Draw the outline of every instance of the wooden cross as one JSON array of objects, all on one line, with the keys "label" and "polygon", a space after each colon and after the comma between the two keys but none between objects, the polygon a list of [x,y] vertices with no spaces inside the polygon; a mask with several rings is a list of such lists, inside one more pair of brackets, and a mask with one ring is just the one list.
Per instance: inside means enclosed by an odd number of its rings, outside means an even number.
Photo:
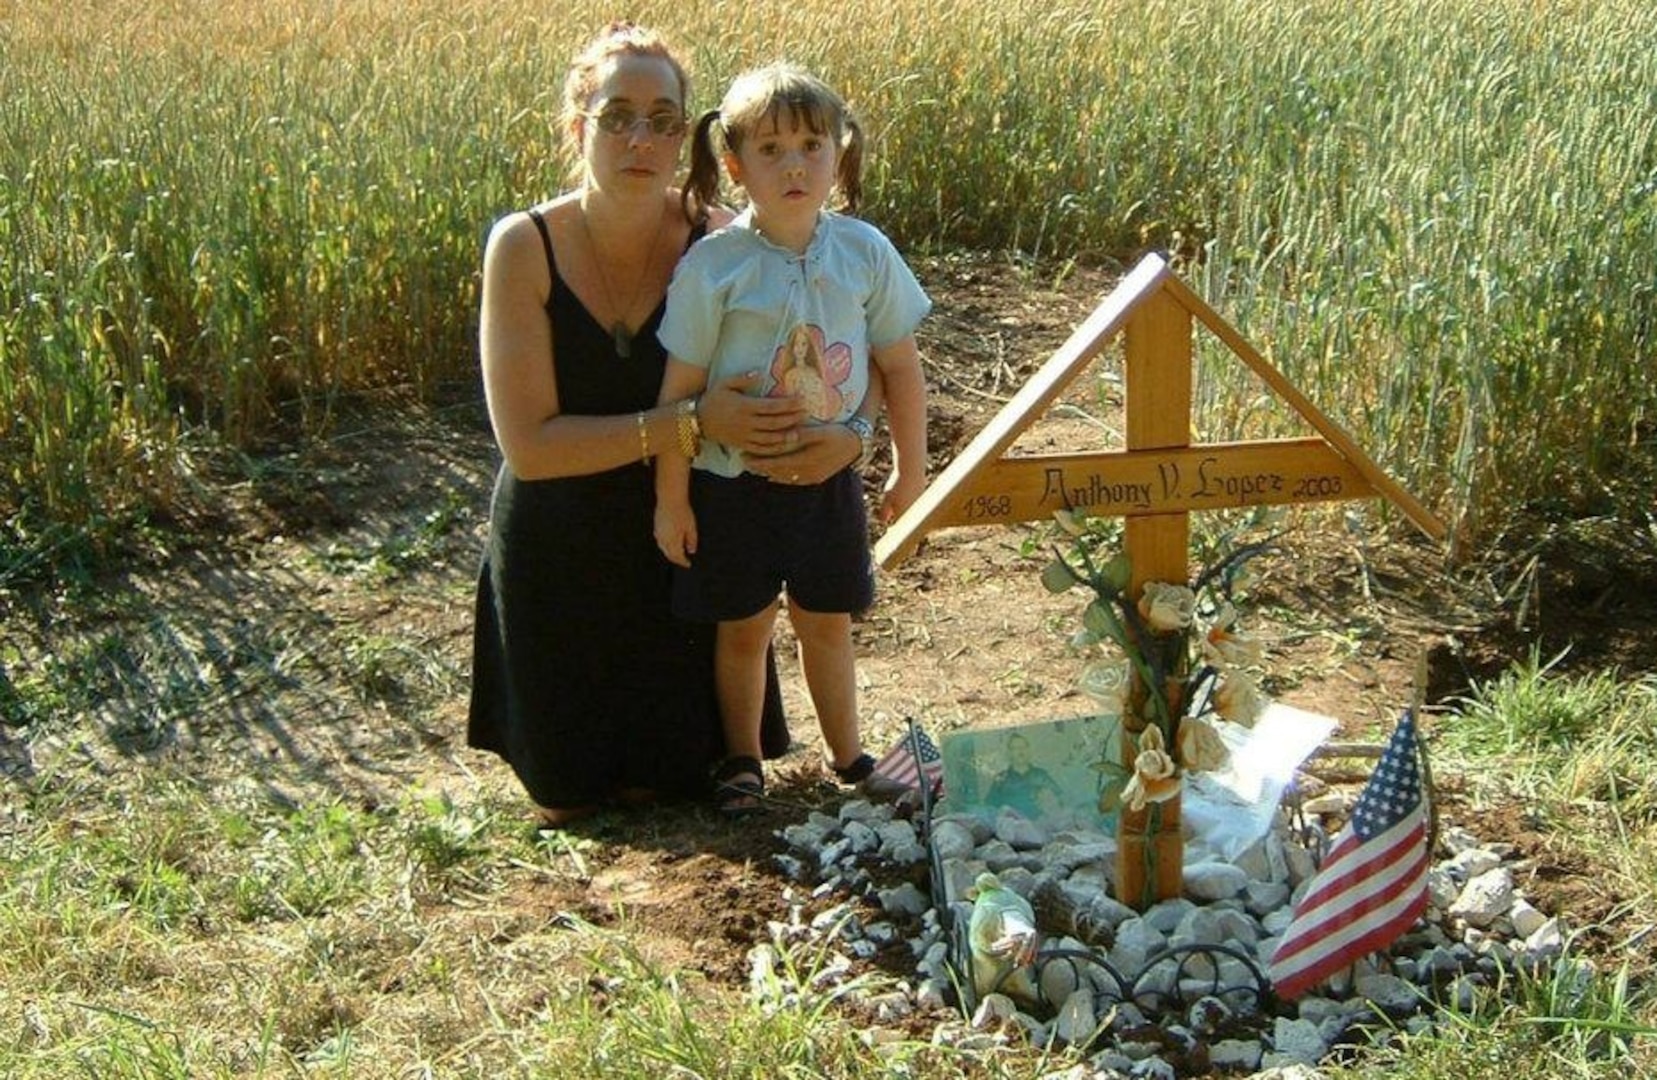
[{"label": "wooden cross", "polygon": [[[1446,530],[1438,519],[1385,473],[1236,331],[1171,272],[1164,260],[1154,255],[1144,258],[879,540],[874,553],[881,567],[892,567],[913,552],[928,532],[952,526],[1002,524],[1046,519],[1059,509],[1078,509],[1089,515],[1124,516],[1124,543],[1132,569],[1128,595],[1136,598],[1148,581],[1185,583],[1189,574],[1189,512],[1200,510],[1386,497],[1429,537],[1442,541]],[[1316,437],[1191,445],[1193,320],[1201,322],[1318,432]],[[1120,332],[1124,338],[1125,450],[1002,457],[1013,442]],[[1134,906],[1181,895],[1184,867],[1178,798],[1161,805],[1155,835],[1149,833],[1148,810],[1119,815],[1116,896]],[[1132,732],[1146,691],[1135,678],[1123,724]],[[1132,770],[1132,740],[1123,739],[1124,765]]]}]

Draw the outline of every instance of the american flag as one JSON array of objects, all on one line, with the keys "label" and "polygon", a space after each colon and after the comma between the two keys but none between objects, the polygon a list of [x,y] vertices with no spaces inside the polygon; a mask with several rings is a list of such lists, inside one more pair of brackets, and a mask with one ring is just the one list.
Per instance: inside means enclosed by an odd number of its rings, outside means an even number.
[{"label": "american flag", "polygon": [[919,788],[918,777],[924,773],[929,788],[935,794],[941,790],[943,766],[941,754],[933,740],[911,720],[909,731],[876,763],[874,773],[889,778],[911,788]]},{"label": "american flag", "polygon": [[1426,908],[1427,828],[1413,711],[1406,711],[1358,800],[1349,823],[1340,831],[1321,869],[1294,909],[1292,920],[1270,963],[1270,977],[1280,998],[1293,999],[1332,974],[1369,953],[1386,947],[1413,924]]}]

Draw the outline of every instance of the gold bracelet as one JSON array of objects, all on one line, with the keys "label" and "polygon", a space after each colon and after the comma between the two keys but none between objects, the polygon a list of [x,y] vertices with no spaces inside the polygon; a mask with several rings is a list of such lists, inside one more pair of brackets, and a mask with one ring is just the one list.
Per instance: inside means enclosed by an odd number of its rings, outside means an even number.
[{"label": "gold bracelet", "polygon": [[694,396],[680,401],[675,409],[676,435],[679,449],[687,459],[693,460],[700,451],[701,432],[698,414],[698,398]]},{"label": "gold bracelet", "polygon": [[647,424],[645,410],[640,410],[636,417],[641,449],[641,461],[648,462],[651,458]]}]

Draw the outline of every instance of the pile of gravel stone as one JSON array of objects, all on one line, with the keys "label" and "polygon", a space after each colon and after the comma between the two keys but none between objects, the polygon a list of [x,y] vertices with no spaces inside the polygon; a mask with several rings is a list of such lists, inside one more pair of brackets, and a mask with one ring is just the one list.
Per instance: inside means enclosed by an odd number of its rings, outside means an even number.
[{"label": "pile of gravel stone", "polygon": [[[1508,845],[1486,844],[1461,828],[1443,830],[1428,881],[1429,913],[1383,955],[1372,956],[1294,1003],[1278,1002],[1261,976],[1290,919],[1292,902],[1317,870],[1315,855],[1350,807],[1344,796],[1332,795],[1301,805],[1292,830],[1288,813],[1241,855],[1227,861],[1188,839],[1183,895],[1138,913],[1110,896],[1115,837],[1082,829],[1052,830],[1005,810],[993,821],[970,815],[936,813],[929,826],[858,799],[777,832],[786,849],[773,858],[791,882],[788,917],[772,924],[771,939],[750,954],[751,984],[758,996],[835,993],[871,1017],[868,1037],[875,1045],[908,1037],[918,1018],[942,1013],[932,1038],[966,1049],[1025,1042],[1078,1048],[1086,1061],[1061,1074],[1065,1079],[1164,1078],[1222,1073],[1310,1077],[1319,1062],[1398,1029],[1419,1030],[1437,1023],[1445,1009],[1470,1010],[1514,968],[1538,971],[1562,962],[1565,928],[1527,902],[1515,884],[1526,868]],[[1032,902],[1044,942],[1031,971],[980,997],[972,991],[965,937],[973,883],[985,870]],[[804,976],[787,960],[808,943],[822,959]],[[875,981],[865,977],[876,959],[885,971],[913,969],[913,977]],[[1573,960],[1570,974],[1586,982],[1592,972]]]}]

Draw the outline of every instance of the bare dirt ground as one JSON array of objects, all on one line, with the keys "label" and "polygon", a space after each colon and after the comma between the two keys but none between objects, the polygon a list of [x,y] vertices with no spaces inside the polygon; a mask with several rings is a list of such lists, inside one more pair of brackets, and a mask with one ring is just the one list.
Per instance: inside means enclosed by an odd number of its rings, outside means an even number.
[{"label": "bare dirt ground", "polygon": [[[251,777],[284,800],[348,799],[374,806],[423,790],[529,817],[506,767],[463,745],[473,583],[497,457],[475,388],[463,388],[450,408],[390,419],[382,407],[320,447],[261,458],[253,480],[215,488],[123,570],[0,591],[11,684],[52,660],[83,685],[66,699],[86,722],[52,727],[24,748],[21,726],[0,724],[0,759],[14,775],[87,765],[108,778],[171,760],[207,781]],[[1546,529],[1452,572],[1438,549],[1357,506],[1355,514],[1305,513],[1264,565],[1246,622],[1269,642],[1270,693],[1284,702],[1339,718],[1348,737],[1376,741],[1412,696],[1417,659],[1429,656],[1428,706],[1442,705],[1537,649],[1546,660],[1568,647],[1564,669],[1615,667],[1630,675],[1657,669],[1657,564],[1653,542],[1610,529]],[[1037,580],[1046,555],[1024,547],[1043,527],[1017,526],[936,533],[917,556],[885,575],[876,608],[856,627],[867,742],[878,753],[915,717],[933,733],[1087,714],[1091,706],[1073,687],[1082,663],[1067,641],[1079,623],[1082,595],[1048,596]],[[783,671],[797,749],[773,768],[774,812],[751,824],[731,825],[700,806],[608,813],[570,833],[581,871],[553,880],[526,871],[490,902],[490,912],[540,923],[571,912],[602,925],[624,917],[659,960],[735,985],[746,979],[744,955],[783,911],[772,831],[841,800],[819,761],[815,724],[795,665]],[[1073,271],[1058,285],[1007,263],[928,261],[918,266],[939,307],[922,334],[933,386],[932,454],[941,468],[1053,352],[1110,289],[1104,272]],[[1440,777],[1445,818],[1516,846],[1534,869],[1521,885],[1537,904],[1618,941],[1619,897],[1566,850],[1529,826],[1524,806],[1469,804],[1454,777]],[[1104,449],[1111,433],[1062,418],[1027,437],[1042,445],[1080,437]]]}]

